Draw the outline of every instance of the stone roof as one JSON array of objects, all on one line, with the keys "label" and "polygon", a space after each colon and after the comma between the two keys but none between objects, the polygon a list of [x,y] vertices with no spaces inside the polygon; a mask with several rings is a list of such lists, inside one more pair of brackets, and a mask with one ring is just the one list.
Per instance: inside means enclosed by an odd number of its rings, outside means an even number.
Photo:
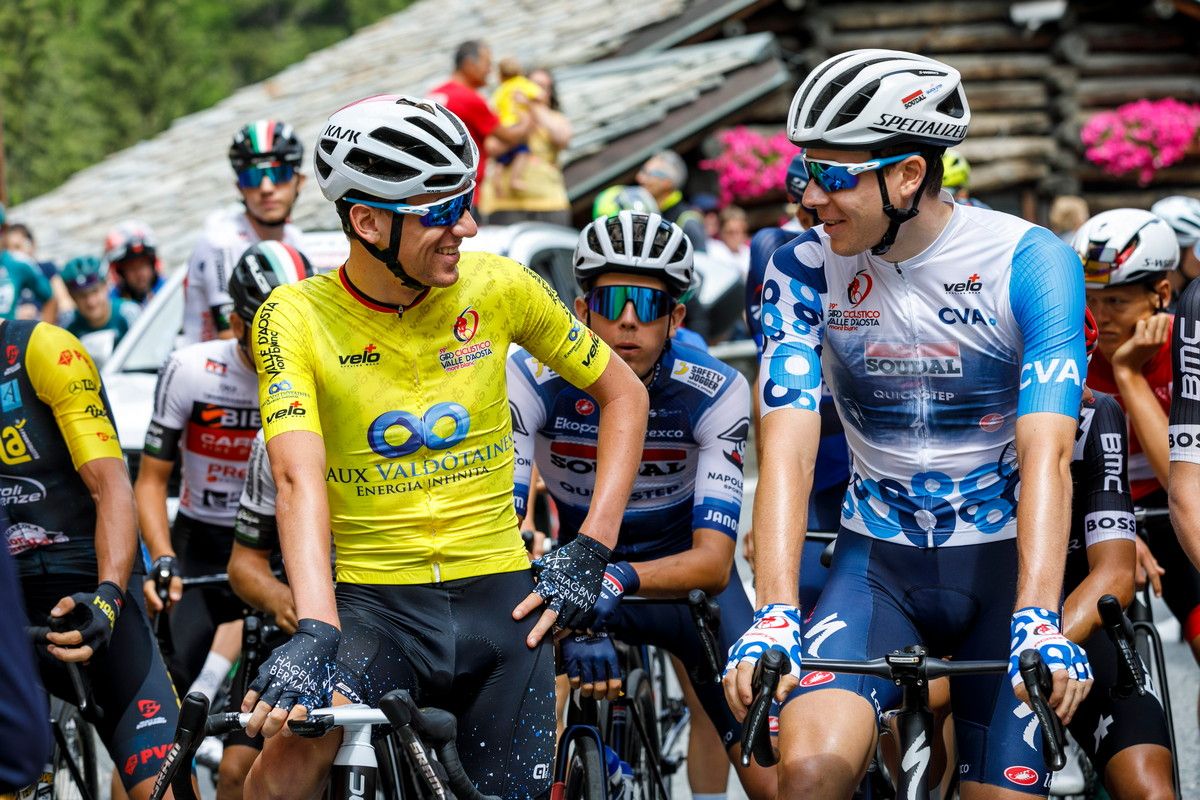
[{"label": "stone roof", "polygon": [[[10,210],[10,219],[28,223],[37,235],[41,257],[61,260],[75,254],[98,251],[108,228],[126,218],[140,218],[155,228],[166,262],[177,265],[187,256],[205,216],[220,205],[237,199],[225,151],[238,126],[256,118],[271,117],[290,121],[309,150],[327,116],[347,101],[381,92],[423,93],[448,75],[454,47],[467,38],[486,39],[496,56],[518,54],[524,61],[555,67],[598,60],[616,51],[632,32],[678,15],[688,4],[683,0],[422,0],[260,83],[243,88],[211,108],[176,120],[167,130],[76,174],[60,187]],[[565,85],[559,91],[577,121],[577,152],[596,145],[604,136],[595,132],[624,117],[625,104],[633,99],[626,86],[605,81],[603,68],[596,83],[588,84],[586,100],[567,97]],[[335,227],[333,208],[321,196],[311,175],[293,215],[300,227]],[[660,86],[638,86],[637,93],[679,90],[680,84],[667,80]],[[563,83],[584,87],[584,78],[567,74]],[[679,63],[691,73],[698,67],[685,56]],[[714,79],[710,69],[698,83]],[[655,112],[642,109],[638,113],[652,118]],[[311,172],[311,159],[306,157],[305,172]]]}]

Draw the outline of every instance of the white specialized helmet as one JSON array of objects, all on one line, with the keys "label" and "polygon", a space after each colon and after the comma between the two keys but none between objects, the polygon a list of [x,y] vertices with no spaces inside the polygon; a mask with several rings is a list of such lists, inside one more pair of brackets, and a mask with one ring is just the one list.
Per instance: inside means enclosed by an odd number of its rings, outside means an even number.
[{"label": "white specialized helmet", "polygon": [[1093,289],[1132,284],[1152,278],[1178,267],[1179,249],[1174,232],[1166,222],[1151,212],[1142,209],[1124,208],[1107,211],[1092,217],[1076,232],[1073,247],[1083,262],[1085,285]]},{"label": "white specialized helmet", "polygon": [[799,146],[857,150],[877,150],[898,144],[916,144],[943,148],[958,144],[965,138],[971,115],[958,71],[944,63],[910,52],[880,49],[859,49],[831,57],[810,72],[796,92],[788,114],[787,137]]},{"label": "white specialized helmet", "polygon": [[1193,247],[1200,239],[1200,199],[1182,195],[1177,195],[1161,199],[1151,207],[1151,212],[1163,219],[1175,230],[1179,248]]},{"label": "white specialized helmet", "polygon": [[314,149],[314,165],[318,183],[326,199],[336,201],[350,193],[359,193],[386,200],[400,200],[425,193],[467,190],[475,181],[478,163],[478,150],[461,120],[445,108],[430,100],[402,95],[376,95],[340,108],[328,120]]},{"label": "white specialized helmet", "polygon": [[575,277],[586,290],[599,275],[611,272],[619,272],[645,275],[663,280],[676,300],[683,296],[693,284],[694,269],[693,245],[679,226],[666,220],[656,213],[623,210],[615,215],[596,219],[584,228],[579,235],[573,259]]}]

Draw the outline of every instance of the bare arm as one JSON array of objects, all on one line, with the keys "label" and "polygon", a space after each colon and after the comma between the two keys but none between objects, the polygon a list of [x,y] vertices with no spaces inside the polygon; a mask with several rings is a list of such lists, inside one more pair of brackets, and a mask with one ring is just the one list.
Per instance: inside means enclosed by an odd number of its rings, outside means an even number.
[{"label": "bare arm", "polygon": [[1070,468],[1077,422],[1073,418],[1050,412],[1037,412],[1018,417],[1016,425],[1016,446],[1021,479],[1021,493],[1017,511],[1017,540],[1019,564],[1016,609],[1032,606],[1054,610],[1058,608],[1062,586],[1070,524],[1072,488]]},{"label": "bare arm", "polygon": [[1069,596],[1064,604],[1062,632],[1073,641],[1081,645],[1100,628],[1101,622],[1097,608],[1097,601],[1106,594],[1114,594],[1124,608],[1133,598],[1133,571],[1135,559],[1135,544],[1132,539],[1099,541],[1086,549],[1090,573]]},{"label": "bare arm", "polygon": [[560,150],[566,148],[569,144],[573,134],[573,130],[570,122],[565,115],[550,108],[543,104],[534,104],[532,108],[534,117],[538,126],[545,130],[552,144]]},{"label": "bare arm", "polygon": [[95,533],[95,544],[99,582],[108,581],[122,588],[128,585],[137,546],[137,532],[134,499],[126,466],[123,460],[115,458],[99,458],[83,464],[78,470],[95,503],[97,519]]},{"label": "bare arm", "polygon": [[648,395],[645,387],[623,360],[612,356],[599,378],[585,390],[597,401],[600,411],[598,438],[598,457],[595,487],[589,511],[579,530],[610,548],[616,545],[620,526],[640,461],[649,409]]},{"label": "bare arm", "polygon": [[1169,471],[1168,418],[1146,379],[1139,370],[1132,370],[1114,365],[1114,376],[1131,428],[1142,448],[1157,479],[1162,486],[1167,486]]},{"label": "bare arm", "polygon": [[143,454],[139,466],[139,473],[134,487],[137,509],[137,515],[142,535],[152,560],[165,555],[174,555],[170,537],[167,504],[169,478],[174,466],[174,462]]},{"label": "bare arm", "polygon": [[817,412],[795,409],[782,409],[761,418],[759,429],[761,437],[758,485],[754,501],[753,524],[755,539],[755,557],[756,605],[760,607],[773,602],[798,606],[798,574],[807,525],[808,498],[811,491],[815,461],[820,439],[820,416]]},{"label": "bare arm", "polygon": [[640,584],[637,594],[651,597],[683,597],[693,589],[701,589],[712,597],[724,590],[728,583],[734,555],[735,541],[720,531],[709,529],[696,529],[693,535],[693,547],[687,551],[655,560],[631,564],[638,575]]},{"label": "bare arm", "polygon": [[485,139],[485,148],[489,155],[498,155],[525,141],[532,130],[534,123],[534,114],[527,113],[522,115],[518,121],[510,126],[498,125]]},{"label": "bare arm", "polygon": [[277,623],[286,633],[291,634],[296,630],[297,618],[291,590],[288,585],[279,580],[271,570],[269,550],[254,549],[235,541],[227,568],[231,587],[238,596],[253,607],[273,614]]},{"label": "bare arm", "polygon": [[1170,482],[1169,503],[1171,522],[1180,543],[1194,565],[1200,568],[1200,464],[1182,461],[1170,461]]},{"label": "bare arm", "polygon": [[273,476],[277,487],[276,510],[281,548],[288,571],[297,617],[301,619],[315,619],[340,628],[334,596],[332,576],[329,567],[330,539],[330,516],[324,479],[326,468],[324,440],[318,435],[308,431],[288,431],[270,438],[267,447]]}]

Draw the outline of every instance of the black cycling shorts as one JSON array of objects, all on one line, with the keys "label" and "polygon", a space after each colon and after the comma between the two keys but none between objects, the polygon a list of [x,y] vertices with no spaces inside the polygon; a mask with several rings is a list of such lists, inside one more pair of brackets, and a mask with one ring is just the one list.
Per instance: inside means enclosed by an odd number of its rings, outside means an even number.
[{"label": "black cycling shorts", "polygon": [[512,620],[512,611],[532,590],[534,583],[529,570],[429,584],[411,585],[376,585],[338,584],[335,591],[342,629],[335,689],[352,701],[376,705],[383,694],[395,688],[408,688],[419,705],[442,708],[454,713],[458,723],[458,748],[468,775],[483,793],[514,800],[541,796],[549,791],[555,740],[553,650],[548,640],[532,650],[524,642],[540,615],[536,612],[520,622]]},{"label": "black cycling shorts", "polygon": [[[103,718],[91,720],[114,762],[126,790],[155,776],[171,746],[178,719],[179,702],[148,620],[141,585],[145,576],[135,571],[125,595],[125,606],[118,618],[108,645],[100,649],[83,669],[90,682],[95,702],[103,712]],[[22,583],[25,604],[32,624],[44,625],[49,612],[63,597],[82,591],[93,591],[97,584],[96,576],[44,574],[37,578],[23,578]],[[49,692],[71,703],[78,701],[64,665],[39,646],[38,667],[43,684]]]},{"label": "black cycling shorts", "polygon": [[[181,600],[169,612],[169,621],[171,652],[166,654],[171,675],[179,689],[185,693],[199,675],[208,654],[216,628],[219,624],[242,619],[245,605],[226,584],[186,589]],[[226,573],[233,540],[233,528],[203,523],[179,513],[172,528],[172,545],[178,557],[180,572],[184,578]]]},{"label": "black cycling shorts", "polygon": [[1080,705],[1069,726],[1071,732],[1102,777],[1111,758],[1126,748],[1139,745],[1159,745],[1170,750],[1171,743],[1164,712],[1159,700],[1153,693],[1121,699],[1112,698],[1111,691],[1117,680],[1118,654],[1107,635],[1101,630],[1093,634],[1084,644],[1095,682],[1089,693]]}]

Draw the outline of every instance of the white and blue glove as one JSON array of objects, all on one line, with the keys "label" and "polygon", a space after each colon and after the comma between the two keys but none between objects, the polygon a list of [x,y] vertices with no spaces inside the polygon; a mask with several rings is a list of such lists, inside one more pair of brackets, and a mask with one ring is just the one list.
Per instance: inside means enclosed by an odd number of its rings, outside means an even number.
[{"label": "white and blue glove", "polygon": [[725,674],[736,669],[739,664],[746,662],[753,664],[769,649],[781,650],[789,659],[789,674],[799,680],[801,673],[803,620],[800,609],[788,604],[777,603],[764,606],[755,612],[752,626],[730,649]]},{"label": "white and blue glove", "polygon": [[624,594],[635,594],[640,587],[640,578],[631,564],[626,561],[609,564],[605,569],[600,595],[594,607],[594,619],[589,627],[598,630],[604,629],[617,610]]},{"label": "white and blue glove", "polygon": [[1035,649],[1051,673],[1062,670],[1067,670],[1068,675],[1081,681],[1091,680],[1092,674],[1085,651],[1077,644],[1066,638],[1060,631],[1061,618],[1058,613],[1038,607],[1026,607],[1014,612],[1011,622],[1011,647],[1009,665],[1009,677],[1014,688],[1022,682],[1019,667],[1019,656],[1026,649]]}]

